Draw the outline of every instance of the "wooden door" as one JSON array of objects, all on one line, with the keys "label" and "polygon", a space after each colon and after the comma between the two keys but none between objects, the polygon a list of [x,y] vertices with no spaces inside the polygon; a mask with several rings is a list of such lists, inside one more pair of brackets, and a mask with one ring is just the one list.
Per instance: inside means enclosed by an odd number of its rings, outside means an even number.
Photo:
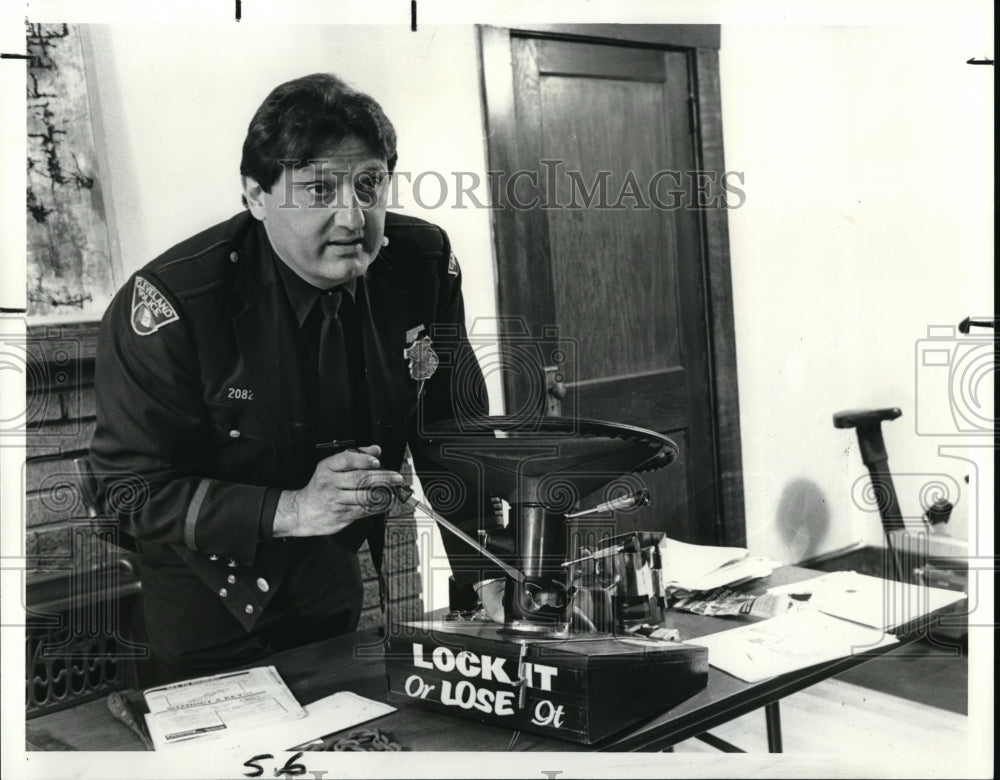
[{"label": "wooden door", "polygon": [[[566,388],[561,414],[626,423],[666,433],[680,446],[681,456],[673,467],[641,477],[652,496],[652,506],[617,516],[618,529],[664,530],[676,538],[705,544],[744,543],[740,484],[739,516],[725,521],[717,400],[712,371],[712,332],[705,210],[697,208],[696,171],[703,170],[700,155],[697,54],[691,49],[648,40],[624,41],[557,32],[486,30],[482,36],[491,169],[506,172],[505,184],[494,187],[500,313],[518,326],[506,333],[505,403],[509,414],[539,403],[539,378],[523,366],[524,341],[536,339],[542,363],[557,364]],[[603,496],[592,496],[584,505],[597,503]]]}]

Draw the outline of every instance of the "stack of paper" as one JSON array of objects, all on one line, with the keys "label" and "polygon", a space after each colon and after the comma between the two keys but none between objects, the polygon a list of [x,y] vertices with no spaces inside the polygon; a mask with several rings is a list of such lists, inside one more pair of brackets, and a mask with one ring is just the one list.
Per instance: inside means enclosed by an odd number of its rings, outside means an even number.
[{"label": "stack of paper", "polygon": [[145,716],[152,741],[156,749],[186,741],[220,737],[232,733],[304,717],[306,713],[285,684],[273,666],[269,666],[182,681],[144,691],[144,697],[150,712]]},{"label": "stack of paper", "polygon": [[273,667],[260,667],[243,672],[230,673],[195,679],[147,690],[144,694],[151,711],[145,717],[155,749],[160,750],[170,745],[170,751],[180,754],[207,748],[213,751],[237,752],[248,749],[291,750],[366,721],[394,712],[395,707],[348,692],[337,692],[302,708]]},{"label": "stack of paper", "polygon": [[813,610],[792,611],[775,618],[706,636],[684,640],[689,644],[707,647],[711,665],[748,682],[756,682],[768,678],[896,643],[898,639],[880,630],[844,621]]},{"label": "stack of paper", "polygon": [[769,589],[770,594],[793,594],[813,609],[867,626],[889,630],[921,618],[937,610],[966,598],[964,593],[921,585],[910,584],[863,575],[853,571],[842,571],[824,574],[815,578]]},{"label": "stack of paper", "polygon": [[249,756],[257,753],[284,750],[293,751],[311,749],[323,742],[323,738],[359,724],[394,712],[396,708],[390,705],[369,699],[350,692],[338,692],[305,706],[305,714],[303,718],[245,730],[234,731],[211,741],[203,740],[191,740],[178,744],[170,749],[172,755],[185,756],[207,750],[214,755],[225,754]]},{"label": "stack of paper", "polygon": [[751,557],[747,549],[732,547],[718,547],[688,544],[667,538],[663,564],[665,585],[672,589],[692,592],[712,590],[720,587],[729,586],[770,575],[775,567],[773,561],[760,557]]},{"label": "stack of paper", "polygon": [[709,664],[744,680],[752,682],[893,644],[899,641],[888,631],[922,618],[966,597],[963,593],[871,577],[851,571],[824,574],[808,580],[771,588],[767,593],[774,596],[796,596],[795,610],[769,620],[684,641],[709,648]]}]

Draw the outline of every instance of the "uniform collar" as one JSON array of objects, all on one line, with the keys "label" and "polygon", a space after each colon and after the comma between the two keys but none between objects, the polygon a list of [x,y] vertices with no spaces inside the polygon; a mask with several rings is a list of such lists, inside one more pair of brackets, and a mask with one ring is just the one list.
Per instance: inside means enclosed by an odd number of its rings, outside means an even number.
[{"label": "uniform collar", "polygon": [[[258,224],[261,235],[261,241],[277,270],[277,274],[284,288],[299,327],[303,327],[306,321],[316,304],[317,300],[325,291],[310,284],[303,279],[288,266],[278,255],[271,244],[262,225]],[[341,285],[332,289],[343,289],[354,301],[356,295],[357,279],[351,279]]]}]

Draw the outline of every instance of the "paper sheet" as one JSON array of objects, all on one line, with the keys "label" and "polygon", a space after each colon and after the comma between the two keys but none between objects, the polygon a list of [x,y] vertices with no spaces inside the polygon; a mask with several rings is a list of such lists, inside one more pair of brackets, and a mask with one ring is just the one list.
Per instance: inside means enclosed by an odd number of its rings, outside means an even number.
[{"label": "paper sheet", "polygon": [[806,604],[821,612],[872,627],[889,630],[921,617],[965,598],[965,593],[920,585],[914,585],[863,575],[853,571],[842,571],[824,574],[813,579],[768,589],[770,594],[811,594]]},{"label": "paper sheet", "polygon": [[748,682],[755,682],[775,676],[896,643],[896,638],[880,630],[842,620],[813,610],[800,610],[742,627],[688,640],[687,643],[708,647],[708,664]]},{"label": "paper sheet", "polygon": [[205,750],[250,755],[261,751],[294,750],[309,742],[393,712],[397,708],[350,692],[338,692],[304,707],[305,715],[299,719],[272,724],[254,729],[248,729],[230,732],[213,740],[193,740],[179,743],[169,748],[171,755],[183,756]]},{"label": "paper sheet", "polygon": [[214,739],[230,733],[302,717],[306,714],[273,666],[269,666],[187,680],[148,689],[143,693],[149,712],[145,717],[150,736],[156,749],[190,740]]},{"label": "paper sheet", "polygon": [[240,738],[240,742],[252,742],[285,745],[287,750],[292,750],[311,741],[396,711],[394,706],[366,698],[351,692],[338,692],[305,706],[306,715],[304,719],[282,723],[256,733],[250,732]]},{"label": "paper sheet", "polygon": [[748,549],[733,547],[718,547],[706,545],[694,545],[667,538],[663,567],[671,580],[681,580],[695,578],[726,565],[741,561],[748,557]]},{"label": "paper sheet", "polygon": [[690,592],[701,592],[766,576],[772,573],[775,563],[761,557],[751,557],[745,548],[696,545],[681,542],[668,538],[663,561],[664,581],[668,586]]}]

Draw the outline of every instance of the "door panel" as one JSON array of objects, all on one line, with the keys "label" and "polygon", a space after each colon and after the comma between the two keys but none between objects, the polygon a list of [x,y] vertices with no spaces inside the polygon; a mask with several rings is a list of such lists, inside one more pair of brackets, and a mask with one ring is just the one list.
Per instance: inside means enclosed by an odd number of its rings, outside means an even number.
[{"label": "door panel", "polygon": [[[560,368],[568,389],[562,413],[645,427],[670,435],[683,451],[677,464],[641,478],[651,492],[652,506],[619,516],[620,527],[666,531],[676,538],[703,543],[723,543],[719,513],[713,399],[710,373],[706,280],[700,212],[664,206],[684,179],[662,173],[676,170],[682,176],[698,167],[691,112],[694,58],[684,51],[608,42],[558,40],[517,32],[509,37],[509,84],[487,90],[487,102],[508,102],[514,112],[497,123],[488,105],[491,167],[499,160],[507,171],[537,171],[537,183],[523,178],[515,191],[517,205],[495,211],[501,315],[523,317],[536,337],[557,325],[559,337],[572,343]],[[529,407],[531,388],[512,371],[504,376],[507,411]],[[605,498],[597,494],[582,502],[584,508]]]},{"label": "door panel", "polygon": [[[596,79],[551,77],[541,81],[544,159],[564,161],[556,187],[566,208],[554,209],[547,215],[557,322],[569,324],[592,323],[592,328],[575,328],[581,359],[578,381],[661,369],[679,364],[675,265],[648,260],[676,256],[676,238],[672,223],[656,210],[627,208],[639,202],[636,197],[621,197],[622,210],[610,208],[629,181],[626,172],[654,172],[667,161],[662,138],[639,139],[634,129],[656,126],[662,111],[662,89],[656,84]],[[599,194],[603,183],[607,183],[608,208],[584,208],[586,190]],[[589,105],[587,113],[578,111],[580,105]],[[580,175],[575,183],[569,172]]]}]

